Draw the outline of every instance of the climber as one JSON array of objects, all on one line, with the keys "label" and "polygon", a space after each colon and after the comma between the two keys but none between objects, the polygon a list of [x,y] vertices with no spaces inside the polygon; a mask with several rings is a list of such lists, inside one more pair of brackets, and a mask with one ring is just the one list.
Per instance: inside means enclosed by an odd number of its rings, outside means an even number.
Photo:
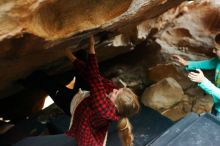
[{"label": "climber", "polygon": [[[45,80],[44,81],[48,83],[43,83],[42,88],[47,91],[56,104],[62,108],[68,107],[72,116],[69,130],[63,134],[55,135],[42,136],[32,137],[26,138],[22,140],[15,144],[15,146],[30,146],[30,142],[32,146],[46,146],[50,145],[57,146],[66,146],[75,144],[75,142],[80,146],[103,146],[106,142],[109,124],[114,121],[118,121],[118,130],[124,146],[133,146],[133,138],[131,124],[127,118],[139,112],[140,106],[137,96],[133,93],[131,89],[127,88],[125,84],[123,88],[118,88],[113,85],[113,82],[105,78],[100,74],[94,46],[95,42],[93,37],[90,37],[90,45],[88,51],[88,59],[86,63],[79,59],[69,50],[65,51],[67,56],[69,60],[73,62],[74,66],[80,74],[84,81],[88,86],[89,91],[78,89],[75,85],[73,90],[67,88],[51,80],[45,76]],[[66,109],[63,112],[69,113]],[[66,94],[68,98],[65,98]],[[69,98],[72,97],[71,101]],[[77,77],[76,80],[77,83]]]}]

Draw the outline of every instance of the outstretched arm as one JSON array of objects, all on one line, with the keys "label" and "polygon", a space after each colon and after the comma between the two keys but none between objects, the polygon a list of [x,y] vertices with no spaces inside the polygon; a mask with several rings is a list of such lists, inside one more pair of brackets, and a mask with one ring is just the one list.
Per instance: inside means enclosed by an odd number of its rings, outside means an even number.
[{"label": "outstretched arm", "polygon": [[[77,70],[81,74],[85,81],[89,80],[88,79],[87,74],[87,67],[86,63],[81,60],[80,60],[74,55],[70,49],[65,49],[65,53],[67,57],[74,65]],[[93,36],[90,36],[89,42],[89,46],[88,51],[87,49],[88,54],[94,55],[95,53],[95,41]]]},{"label": "outstretched arm", "polygon": [[184,66],[187,66],[188,65],[188,61],[182,58],[181,56],[177,55],[172,55],[173,59],[179,63]]},{"label": "outstretched arm", "polygon": [[216,98],[220,99],[220,89],[217,87],[206,78],[202,81],[202,82],[197,85],[200,87],[206,92],[212,96],[216,97]]},{"label": "outstretched arm", "polygon": [[209,59],[208,60],[196,61],[189,61],[188,65],[186,67],[187,70],[191,70],[200,69],[208,70],[215,69],[219,61],[217,57]]},{"label": "outstretched arm", "polygon": [[199,87],[201,88],[206,92],[211,95],[216,97],[216,98],[220,99],[220,89],[217,87],[206,78],[203,73],[200,69],[197,69],[198,73],[194,72],[190,72],[188,76],[189,77],[191,81],[196,82],[197,82]]},{"label": "outstretched arm", "polygon": [[[110,93],[108,92],[112,91],[113,88],[117,88],[113,85],[113,82],[105,78],[101,75],[100,76],[100,77],[105,87],[107,93]],[[88,54],[96,54],[95,49],[95,41],[93,36],[91,36],[89,40],[90,41],[89,45]],[[101,74],[99,72],[96,74]]]},{"label": "outstretched arm", "polygon": [[98,63],[95,54],[94,39],[92,36],[90,39],[90,46],[88,50],[89,55],[87,67],[88,67],[88,80],[90,88],[90,94],[92,99],[91,102],[91,107],[94,112],[97,116],[97,117],[106,119],[117,120],[118,118],[116,115],[116,110],[113,104],[106,96],[107,93],[105,87],[104,83],[102,79],[103,77],[100,75]]},{"label": "outstretched arm", "polygon": [[185,66],[186,70],[204,69],[205,70],[215,69],[219,61],[217,57],[206,60],[198,61],[188,61],[184,59],[178,55],[173,55],[173,58],[182,65]]},{"label": "outstretched arm", "polygon": [[84,78],[85,82],[86,80],[87,75],[86,70],[86,65],[83,61],[79,59],[73,54],[71,50],[67,49],[65,49],[65,53],[67,57],[73,64],[77,71],[81,74],[82,78]]},{"label": "outstretched arm", "polygon": [[65,49],[65,54],[70,61],[73,62],[78,58],[72,53],[73,52],[69,49]]}]

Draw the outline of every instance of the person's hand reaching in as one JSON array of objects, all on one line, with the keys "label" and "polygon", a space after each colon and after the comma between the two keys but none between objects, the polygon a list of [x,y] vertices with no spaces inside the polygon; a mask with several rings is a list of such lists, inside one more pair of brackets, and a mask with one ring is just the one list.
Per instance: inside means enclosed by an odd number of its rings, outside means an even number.
[{"label": "person's hand reaching in", "polygon": [[186,66],[188,65],[188,61],[182,58],[181,56],[177,55],[172,55],[172,59],[175,61],[176,61],[181,64],[181,65]]},{"label": "person's hand reaching in", "polygon": [[65,54],[70,61],[73,62],[78,58],[72,53],[73,52],[69,49],[65,49]]},{"label": "person's hand reaching in", "polygon": [[188,75],[189,79],[194,82],[201,83],[205,78],[204,74],[203,73],[200,69],[197,69],[195,70],[199,72],[190,72]]}]

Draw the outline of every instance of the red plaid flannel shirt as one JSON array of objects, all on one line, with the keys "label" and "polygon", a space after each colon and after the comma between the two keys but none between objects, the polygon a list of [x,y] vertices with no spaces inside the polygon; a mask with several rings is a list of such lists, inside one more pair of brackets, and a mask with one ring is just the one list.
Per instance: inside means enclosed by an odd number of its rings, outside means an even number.
[{"label": "red plaid flannel shirt", "polygon": [[119,120],[119,116],[114,105],[106,95],[110,93],[115,87],[111,81],[106,79],[100,75],[99,69],[97,61],[95,54],[89,54],[87,65],[83,62],[79,60],[74,61],[74,65],[84,78],[85,81],[87,81],[90,88],[90,96],[82,101],[77,108],[74,114],[73,124],[69,131],[66,132],[67,135],[75,138],[77,142],[78,146],[103,146],[104,139],[109,126],[110,122]]}]

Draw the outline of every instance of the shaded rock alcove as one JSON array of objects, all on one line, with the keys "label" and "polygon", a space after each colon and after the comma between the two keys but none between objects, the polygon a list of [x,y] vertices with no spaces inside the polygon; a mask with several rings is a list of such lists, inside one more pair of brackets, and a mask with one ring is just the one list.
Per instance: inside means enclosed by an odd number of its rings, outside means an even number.
[{"label": "shaded rock alcove", "polygon": [[[175,102],[167,108],[155,109],[163,115],[167,116],[174,121],[179,119],[190,112],[202,113],[211,111],[212,98],[204,93],[195,83],[190,82],[184,69],[170,59],[172,54],[177,54],[187,59],[194,60],[200,60],[212,57],[213,39],[220,31],[220,6],[217,0],[192,1],[154,0],[126,0],[118,1],[114,0],[100,1],[84,1],[34,0],[30,1],[22,0],[15,1],[9,0],[0,2],[0,62],[0,115],[1,121],[8,120],[15,122],[24,119],[41,111],[46,95],[43,91],[35,88],[26,89],[19,83],[19,79],[23,79],[35,70],[40,69],[55,77],[64,84],[68,84],[72,80],[71,71],[72,65],[67,59],[64,54],[64,49],[71,49],[74,53],[81,49],[86,49],[88,46],[88,37],[93,34],[95,36],[97,55],[99,59],[102,72],[105,76],[116,82],[121,77],[140,97],[146,88],[150,88],[165,78],[172,77],[182,88],[184,95],[178,102]],[[212,71],[208,71],[204,74],[213,81],[213,75]]]}]

